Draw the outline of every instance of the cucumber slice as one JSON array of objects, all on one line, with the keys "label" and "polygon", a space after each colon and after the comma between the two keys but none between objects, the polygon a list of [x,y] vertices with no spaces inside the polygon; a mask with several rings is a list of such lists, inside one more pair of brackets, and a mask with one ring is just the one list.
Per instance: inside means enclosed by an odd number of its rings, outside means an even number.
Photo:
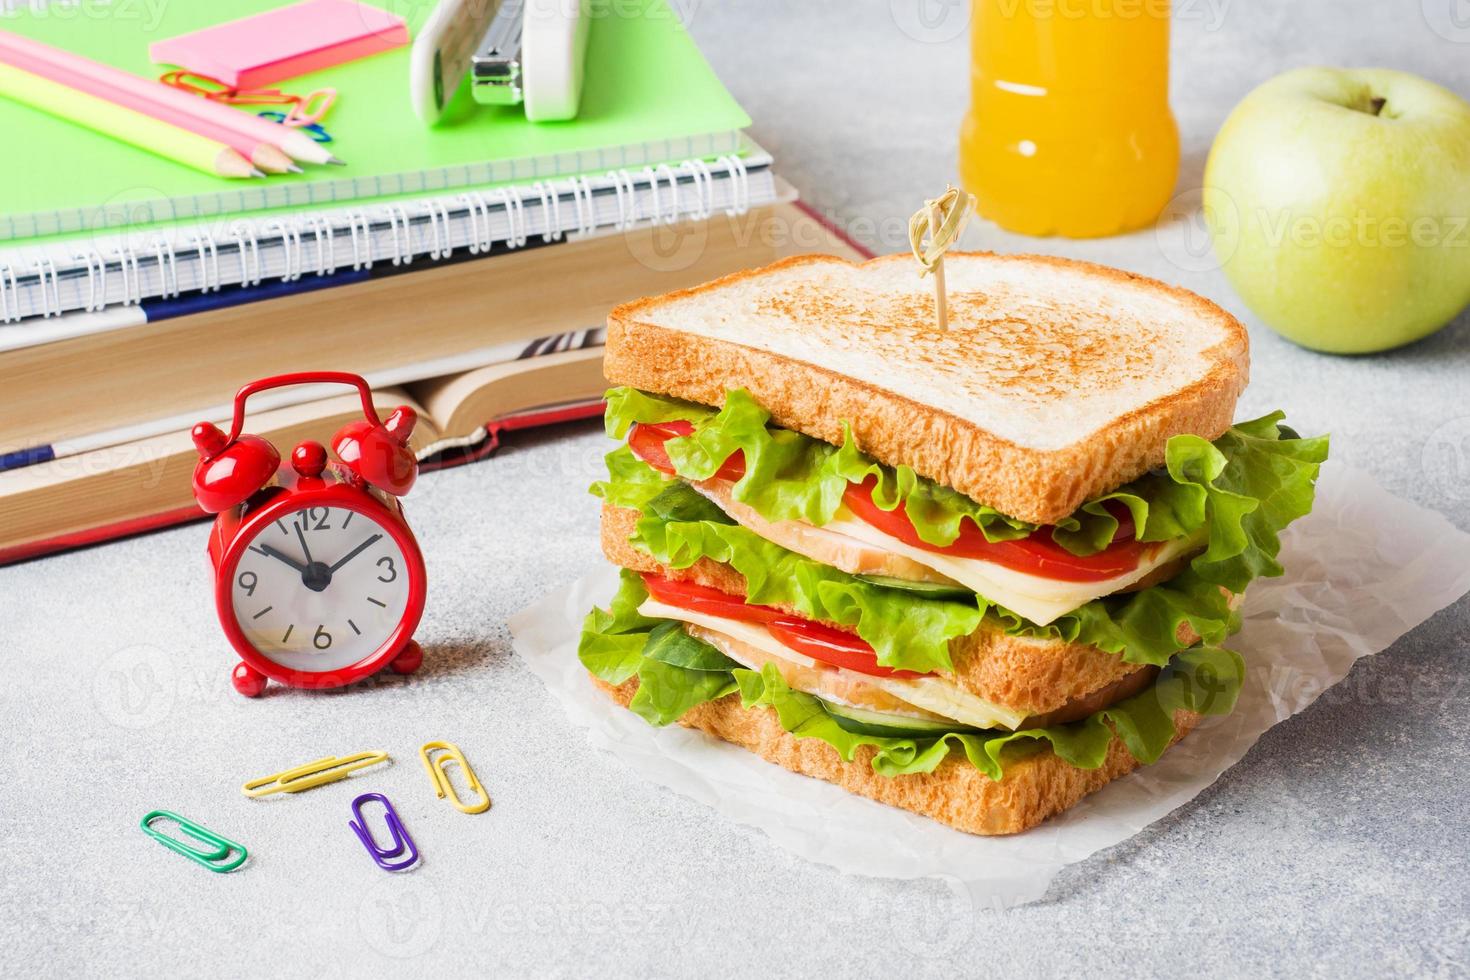
[{"label": "cucumber slice", "polygon": [[959,598],[974,597],[974,592],[964,586],[940,583],[916,581],[887,576],[860,574],[855,576],[858,580],[877,586],[905,591],[931,598]]},{"label": "cucumber slice", "polygon": [[867,710],[823,700],[821,705],[839,726],[852,733],[886,737],[928,738],[951,732],[969,733],[978,730],[952,721],[935,721]]}]

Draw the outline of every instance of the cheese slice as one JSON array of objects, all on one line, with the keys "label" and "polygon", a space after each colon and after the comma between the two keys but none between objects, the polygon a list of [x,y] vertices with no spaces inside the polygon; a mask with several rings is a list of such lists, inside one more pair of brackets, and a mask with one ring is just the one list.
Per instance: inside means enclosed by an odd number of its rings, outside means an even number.
[{"label": "cheese slice", "polygon": [[[867,685],[926,711],[977,728],[1002,728],[1013,731],[1024,719],[1025,714],[977,697],[962,690],[952,682],[936,676],[913,678],[876,677],[818,662],[786,646],[763,626],[685,609],[649,598],[637,610],[645,617],[677,620],[723,634],[773,657],[799,666],[840,672],[847,687]],[[825,690],[804,692],[824,697],[830,696]],[[855,707],[866,707],[850,698],[843,701]],[[757,670],[759,665],[745,664]]]},{"label": "cheese slice", "polygon": [[1095,599],[1118,592],[1142,580],[1156,569],[1197,548],[1204,542],[1201,537],[1189,537],[1163,542],[1144,556],[1135,569],[1105,580],[1086,582],[1070,582],[1024,573],[981,559],[951,557],[911,546],[852,515],[844,506],[824,528],[865,543],[882,547],[919,563],[971,589],[987,599],[1042,627]]},{"label": "cheese slice", "polygon": [[1042,627],[1095,599],[1121,591],[1204,543],[1203,535],[1162,542],[1148,551],[1135,569],[1102,581],[1069,582],[1021,572],[983,559],[953,557],[913,546],[854,516],[845,506],[839,508],[834,518],[821,528],[801,521],[765,521],[753,508],[732,499],[730,481],[711,480],[691,485],[741,525],[782,547],[853,574],[885,575],[911,580],[959,584]]}]

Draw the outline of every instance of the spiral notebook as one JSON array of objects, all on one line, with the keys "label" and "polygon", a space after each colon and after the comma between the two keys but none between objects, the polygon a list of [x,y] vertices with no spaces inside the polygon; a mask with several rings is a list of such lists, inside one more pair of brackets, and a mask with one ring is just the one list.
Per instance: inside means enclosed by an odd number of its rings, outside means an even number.
[{"label": "spiral notebook", "polygon": [[[554,241],[649,224],[704,219],[719,211],[734,214],[772,202],[777,197],[771,157],[746,139],[742,154],[727,154],[709,162],[693,159],[609,173],[438,196],[267,217],[240,217],[221,226],[154,228],[92,237],[84,242],[51,243],[0,249],[0,324],[176,297],[186,293],[334,275],[340,270],[368,270],[381,263],[401,266],[422,258],[437,260],[461,252],[486,253],[499,244],[519,248],[531,240]],[[38,338],[60,339],[73,324],[27,326]],[[0,329],[0,350],[19,345],[8,343]]]}]

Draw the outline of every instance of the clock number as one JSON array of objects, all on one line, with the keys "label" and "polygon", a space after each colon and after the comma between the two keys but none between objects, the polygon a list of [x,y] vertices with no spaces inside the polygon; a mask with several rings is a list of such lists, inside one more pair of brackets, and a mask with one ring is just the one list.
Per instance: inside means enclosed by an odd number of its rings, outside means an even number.
[{"label": "clock number", "polygon": [[255,573],[250,571],[246,571],[241,573],[237,581],[240,588],[246,591],[247,596],[252,596],[258,583],[258,579]]},{"label": "clock number", "polygon": [[313,644],[317,649],[322,650],[328,649],[332,643],[332,638],[331,634],[325,631],[323,626],[320,624],[317,630],[313,637]]},{"label": "clock number", "polygon": [[327,507],[311,507],[300,511],[300,521],[303,531],[320,530],[330,530],[328,522],[331,510]]},{"label": "clock number", "polygon": [[385,583],[389,583],[395,581],[397,577],[397,573],[391,556],[384,556],[377,560],[377,566],[381,568],[386,564],[386,577],[379,575],[378,580]]}]

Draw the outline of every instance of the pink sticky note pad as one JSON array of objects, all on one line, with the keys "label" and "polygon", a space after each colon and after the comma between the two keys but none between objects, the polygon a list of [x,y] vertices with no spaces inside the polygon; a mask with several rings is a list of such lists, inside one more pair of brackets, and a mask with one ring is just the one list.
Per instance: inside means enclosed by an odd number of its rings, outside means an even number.
[{"label": "pink sticky note pad", "polygon": [[405,45],[410,40],[405,20],[376,7],[347,0],[303,0],[277,9],[153,43],[149,49],[151,61],[169,64],[214,78],[238,88],[251,89]]}]

